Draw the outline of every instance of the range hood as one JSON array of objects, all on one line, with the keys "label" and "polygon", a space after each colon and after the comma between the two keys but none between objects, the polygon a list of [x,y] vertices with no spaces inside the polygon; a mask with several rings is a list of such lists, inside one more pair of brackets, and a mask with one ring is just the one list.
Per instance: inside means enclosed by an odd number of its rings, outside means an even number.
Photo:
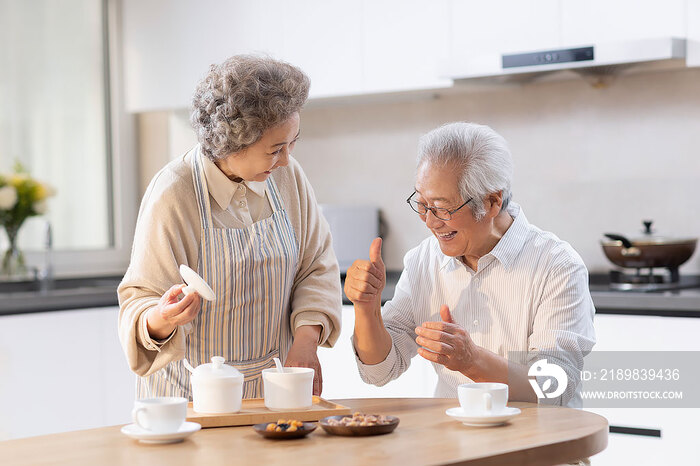
[{"label": "range hood", "polygon": [[585,45],[557,49],[533,51],[509,54],[497,54],[468,57],[457,62],[453,61],[445,66],[442,73],[456,83],[473,81],[485,83],[520,83],[538,80],[557,80],[570,78],[577,74],[589,80],[594,85],[604,85],[608,79],[622,73],[667,69],[686,68],[686,40],[678,38],[655,38]]}]

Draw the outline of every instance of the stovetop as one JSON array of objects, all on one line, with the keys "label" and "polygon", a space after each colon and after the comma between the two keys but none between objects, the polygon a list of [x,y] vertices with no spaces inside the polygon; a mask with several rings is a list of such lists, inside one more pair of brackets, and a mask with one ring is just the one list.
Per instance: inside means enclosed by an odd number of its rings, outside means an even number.
[{"label": "stovetop", "polygon": [[608,292],[651,293],[690,289],[700,289],[700,276],[696,275],[679,275],[677,281],[672,281],[668,275],[660,274],[645,274],[625,273],[614,271],[609,274],[590,274],[589,287],[591,292]]},{"label": "stovetop", "polygon": [[596,314],[620,314],[646,316],[681,317],[687,317],[700,318],[700,276],[694,275],[680,275],[677,283],[653,283],[648,287],[641,288],[617,289],[612,288],[610,273],[594,273],[589,276],[589,287],[596,310]]}]

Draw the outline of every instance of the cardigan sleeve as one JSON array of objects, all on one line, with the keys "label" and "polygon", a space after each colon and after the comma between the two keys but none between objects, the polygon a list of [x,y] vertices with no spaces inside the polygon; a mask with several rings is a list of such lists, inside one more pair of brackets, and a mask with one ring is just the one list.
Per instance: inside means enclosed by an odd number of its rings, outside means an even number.
[{"label": "cardigan sleeve", "polygon": [[171,362],[183,358],[185,353],[185,330],[179,326],[171,336],[162,341],[151,339],[146,328],[145,319],[146,312],[158,304],[160,297],[172,286],[183,282],[179,272],[179,264],[186,264],[197,271],[198,247],[200,239],[200,223],[189,162],[181,161],[167,166],[157,174],[151,182],[143,198],[136,226],[130,264],[124,277],[118,288],[118,294],[120,309],[118,327],[120,341],[130,369],[140,376],[147,376],[161,369]]}]

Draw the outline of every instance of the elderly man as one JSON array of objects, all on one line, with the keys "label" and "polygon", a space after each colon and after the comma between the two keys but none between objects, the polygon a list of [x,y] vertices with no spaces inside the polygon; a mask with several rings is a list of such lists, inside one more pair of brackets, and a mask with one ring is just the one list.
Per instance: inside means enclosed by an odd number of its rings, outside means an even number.
[{"label": "elderly man", "polygon": [[398,377],[407,369],[416,353],[433,363],[438,379],[435,396],[456,397],[458,384],[472,382],[500,382],[509,384],[509,399],[515,401],[538,401],[535,390],[528,380],[528,366],[543,357],[561,367],[570,379],[562,395],[546,402],[575,406],[581,403],[576,389],[584,357],[595,343],[593,324],[594,307],[588,288],[587,270],[582,260],[569,244],[529,223],[520,207],[511,200],[512,158],[504,139],[489,127],[470,123],[451,123],[435,129],[420,139],[414,193],[406,200],[433,234],[405,255],[402,273],[393,298],[381,309],[381,292],[385,285],[385,268],[381,256],[381,239],[376,238],[370,247],[370,261],[358,260],[348,269],[344,292],[354,304],[355,322],[353,341],[360,373],[365,382],[381,386]]}]

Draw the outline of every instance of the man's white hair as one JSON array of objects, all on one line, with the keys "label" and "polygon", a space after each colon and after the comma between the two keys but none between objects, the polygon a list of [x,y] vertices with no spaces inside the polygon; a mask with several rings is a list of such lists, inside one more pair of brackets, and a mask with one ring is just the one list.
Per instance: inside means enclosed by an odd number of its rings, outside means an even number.
[{"label": "man's white hair", "polygon": [[458,187],[464,201],[473,198],[470,205],[474,217],[478,222],[485,214],[484,198],[489,194],[501,191],[503,200],[502,211],[507,209],[511,196],[511,185],[513,173],[513,161],[505,139],[488,126],[465,122],[454,122],[439,127],[422,136],[419,141],[417,167],[427,163],[437,166],[454,165],[462,172]]}]

